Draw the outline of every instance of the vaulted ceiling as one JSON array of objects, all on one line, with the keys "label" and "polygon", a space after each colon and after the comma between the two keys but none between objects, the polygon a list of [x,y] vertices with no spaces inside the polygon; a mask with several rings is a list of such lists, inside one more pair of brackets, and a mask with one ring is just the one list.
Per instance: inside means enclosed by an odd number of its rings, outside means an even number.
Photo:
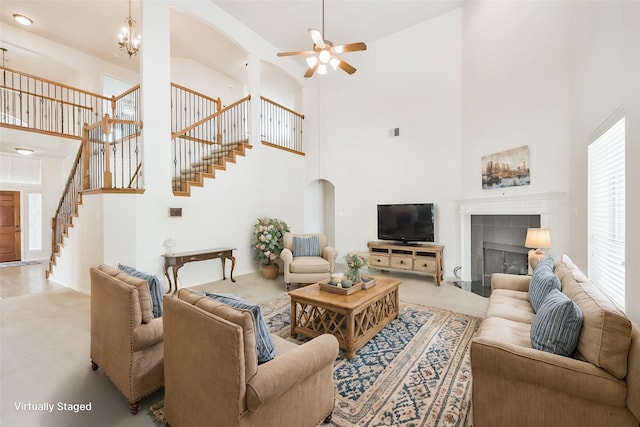
[{"label": "vaulted ceiling", "polygon": [[[15,27],[132,70],[138,70],[138,60],[132,60],[117,48],[117,38],[128,12],[128,0],[2,0],[0,7],[0,23]],[[360,41],[370,43],[396,32],[461,7],[468,0],[326,0],[324,7],[325,38],[339,44]],[[307,31],[311,27],[322,31],[322,0],[211,0],[217,5],[263,38],[280,51],[308,50],[312,45]],[[171,13],[171,50],[174,57],[195,58],[206,65],[240,81],[244,79],[245,54],[234,44],[205,22],[183,13],[176,6]],[[8,49],[6,66],[28,72],[37,67],[43,58],[23,47],[18,40],[6,40],[0,31],[0,46]],[[31,27],[22,27],[11,17],[16,13],[27,15],[35,22]],[[140,21],[140,1],[132,0],[132,16]],[[62,66],[59,73],[67,72]]]}]

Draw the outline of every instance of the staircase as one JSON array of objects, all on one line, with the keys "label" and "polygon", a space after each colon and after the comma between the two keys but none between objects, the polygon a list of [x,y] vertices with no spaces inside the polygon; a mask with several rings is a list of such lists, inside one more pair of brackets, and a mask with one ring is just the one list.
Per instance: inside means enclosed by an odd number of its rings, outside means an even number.
[{"label": "staircase", "polygon": [[172,188],[175,196],[191,196],[191,187],[203,187],[205,178],[215,178],[217,171],[225,171],[227,163],[235,163],[238,156],[246,156],[246,151],[252,147],[248,142],[249,116],[249,103],[251,95],[213,113],[182,130],[173,134],[173,157]]},{"label": "staircase", "polygon": [[[84,194],[92,192],[132,194],[145,192],[141,154],[143,145],[139,84],[117,96],[107,97],[2,67],[3,74],[9,77],[0,91],[0,126],[79,140],[82,142],[52,221],[51,254],[46,277],[49,277],[76,217]],[[212,98],[172,83],[171,87],[172,173],[172,189],[175,196],[191,196],[191,187],[203,187],[206,178],[215,178],[217,172],[226,170],[229,163],[234,163],[252,148],[248,140],[251,95],[223,108],[220,98]],[[305,116],[260,96],[261,141],[263,145],[304,156],[302,149],[302,121]]]},{"label": "staircase", "polygon": [[191,163],[190,167],[184,169],[180,169],[179,175],[172,178],[173,192],[175,196],[191,196],[191,187],[203,187],[205,178],[213,179],[216,175],[216,171],[225,171],[227,163],[235,163],[238,156],[245,156],[246,151],[252,148],[246,139],[245,141],[218,145],[213,145],[209,154],[207,154],[198,161]]}]

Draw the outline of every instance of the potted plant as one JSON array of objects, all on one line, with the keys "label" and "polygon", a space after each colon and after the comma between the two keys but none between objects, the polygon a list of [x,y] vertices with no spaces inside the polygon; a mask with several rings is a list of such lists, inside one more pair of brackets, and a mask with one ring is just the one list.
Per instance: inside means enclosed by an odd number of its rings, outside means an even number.
[{"label": "potted plant", "polygon": [[350,251],[344,258],[346,262],[348,270],[345,276],[355,284],[361,281],[360,269],[368,265],[368,258],[354,251]]},{"label": "potted plant", "polygon": [[274,262],[279,256],[283,248],[283,236],[285,232],[289,232],[289,228],[284,221],[274,218],[259,218],[254,226],[252,245],[254,249],[254,259],[261,264],[263,277],[270,279],[275,279],[278,274],[278,265]]}]

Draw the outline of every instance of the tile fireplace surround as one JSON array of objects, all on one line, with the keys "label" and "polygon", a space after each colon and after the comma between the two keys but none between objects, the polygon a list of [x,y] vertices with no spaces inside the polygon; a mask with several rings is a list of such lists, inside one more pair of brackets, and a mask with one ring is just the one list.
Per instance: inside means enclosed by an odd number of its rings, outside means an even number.
[{"label": "tile fireplace surround", "polygon": [[547,253],[553,255],[562,253],[567,246],[567,213],[565,193],[556,192],[503,195],[492,197],[462,199],[458,202],[460,207],[461,241],[461,280],[471,282],[471,215],[540,215],[540,223],[541,227],[550,229],[553,246]]}]

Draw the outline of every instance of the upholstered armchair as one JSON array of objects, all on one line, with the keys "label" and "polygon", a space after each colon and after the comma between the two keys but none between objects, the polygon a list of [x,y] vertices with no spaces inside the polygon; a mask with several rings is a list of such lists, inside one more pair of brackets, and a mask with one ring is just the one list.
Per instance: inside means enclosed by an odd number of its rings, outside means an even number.
[{"label": "upholstered armchair", "polygon": [[90,268],[91,286],[91,333],[90,354],[93,370],[101,368],[111,381],[126,398],[130,405],[130,411],[133,416],[138,412],[140,400],[145,396],[163,387],[164,381],[163,350],[163,318],[153,318],[151,298],[146,280],[131,276],[111,266],[101,265],[98,269]]},{"label": "upholstered armchair", "polygon": [[338,341],[333,335],[322,335],[301,345],[297,345],[271,334],[276,357],[259,365],[256,338],[258,334],[251,311],[235,308],[187,289],[180,289],[177,296],[164,296],[165,384],[164,414],[167,423],[173,427],[242,426],[281,426],[312,427],[329,420],[334,406],[333,364],[338,354]]},{"label": "upholstered armchair", "polygon": [[299,234],[285,233],[283,237],[283,249],[280,256],[284,263],[284,278],[288,291],[291,283],[299,283],[308,284],[317,282],[321,280],[329,278],[334,271],[335,261],[337,257],[337,251],[333,248],[329,247],[327,243],[327,238],[325,234]]}]

